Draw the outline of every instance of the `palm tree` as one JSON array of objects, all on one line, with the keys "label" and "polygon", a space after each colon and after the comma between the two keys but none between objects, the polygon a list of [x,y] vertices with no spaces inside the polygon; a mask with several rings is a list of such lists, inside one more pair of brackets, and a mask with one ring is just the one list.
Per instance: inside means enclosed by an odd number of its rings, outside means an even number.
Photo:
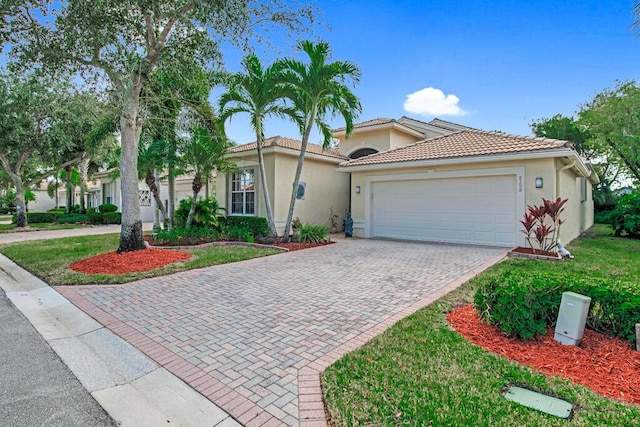
[{"label": "palm tree", "polygon": [[251,124],[256,134],[257,151],[260,173],[260,180],[265,202],[267,219],[272,237],[277,237],[277,233],[269,193],[265,176],[265,169],[262,148],[264,137],[263,120],[269,116],[286,117],[296,120],[296,114],[294,110],[285,106],[282,79],[279,63],[275,63],[265,69],[256,55],[250,54],[241,62],[245,71],[230,76],[228,80],[228,91],[221,95],[219,103],[221,121],[224,123],[227,119],[238,113],[249,113]]},{"label": "palm tree", "polygon": [[[162,221],[166,229],[172,230],[172,223],[171,218],[168,214],[164,204],[160,196],[159,181],[157,171],[162,168],[164,160],[163,155],[164,148],[162,140],[154,140],[149,143],[145,141],[145,135],[142,135],[139,149],[137,162],[138,174],[139,179],[143,179],[149,188],[156,204],[156,206],[162,216]],[[159,224],[154,225],[159,227]]]},{"label": "palm tree", "polygon": [[223,172],[235,171],[235,166],[226,157],[227,151],[232,145],[224,133],[224,123],[217,118],[208,103],[195,110],[187,120],[190,126],[188,137],[181,138],[178,147],[188,171],[194,176],[192,183],[192,196],[190,209],[186,222],[186,228],[190,228],[194,220],[198,196],[203,186],[203,180],[208,180],[214,171]]},{"label": "palm tree", "polygon": [[292,221],[296,199],[296,195],[311,130],[315,125],[323,135],[323,149],[328,149],[332,139],[332,132],[325,120],[328,114],[332,116],[341,115],[345,120],[347,138],[352,134],[354,120],[362,110],[360,101],[347,85],[350,81],[354,85],[358,83],[361,75],[359,67],[352,62],[344,61],[329,62],[331,55],[329,44],[325,42],[314,43],[310,41],[303,41],[298,44],[298,49],[306,53],[310,59],[308,64],[292,59],[284,59],[280,61],[282,67],[287,96],[302,119],[299,123],[302,137],[302,143],[295,175],[288,214],[283,237],[284,241],[288,239]]}]

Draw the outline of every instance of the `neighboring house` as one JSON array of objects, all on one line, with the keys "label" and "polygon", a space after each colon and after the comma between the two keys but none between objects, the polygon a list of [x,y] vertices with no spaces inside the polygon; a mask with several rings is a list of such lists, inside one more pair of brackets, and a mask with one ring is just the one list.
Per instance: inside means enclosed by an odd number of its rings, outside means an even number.
[{"label": "neighboring house", "polygon": [[[64,182],[60,182],[57,191],[57,202],[55,197],[49,197],[46,188],[49,182],[43,181],[38,189],[32,190],[35,196],[36,200],[28,203],[28,210],[31,212],[45,212],[56,207],[65,207],[67,202],[66,195],[66,186]],[[91,180],[88,184],[88,188],[85,194],[85,199],[86,207],[97,207],[101,202],[100,194],[101,190],[99,181]],[[80,204],[80,192],[77,186],[72,197],[72,205]]]},{"label": "neighboring house", "polygon": [[[100,181],[101,189],[101,200],[99,204],[108,203],[114,204],[118,207],[118,211],[121,211],[121,182],[120,177],[112,177],[112,170],[95,173],[94,178]],[[142,179],[139,183],[139,195],[141,215],[143,222],[150,222],[154,221],[155,209],[155,202],[152,194],[149,188]],[[183,175],[176,177],[175,203],[177,209],[179,201],[192,195],[192,177],[187,175]],[[167,208],[169,199],[168,184],[166,179],[161,179],[159,187],[161,199]],[[204,189],[200,193],[199,198],[205,198]]]},{"label": "neighboring house", "polygon": [[[427,122],[404,117],[400,119],[376,119],[357,124],[351,139],[345,139],[345,128],[336,129],[333,134],[340,142],[339,148],[323,151],[319,145],[309,145],[301,180],[305,184],[304,199],[297,201],[294,216],[306,223],[330,225],[329,208],[342,218],[346,212],[351,212],[356,236],[473,244],[510,247],[524,245],[525,239],[520,223],[528,206],[541,204],[543,198],[555,200],[558,196],[569,200],[565,206],[560,236],[566,244],[593,224],[592,184],[599,181],[593,169],[566,141],[516,136],[478,130],[437,119]],[[256,142],[232,148],[229,155],[239,167],[239,172],[218,177],[217,195],[220,203],[228,209],[229,214],[265,216],[264,201],[258,182]],[[266,140],[264,150],[266,175],[277,227],[281,232],[286,217],[300,141],[275,136]]]},{"label": "neighboring house", "polygon": [[[305,160],[298,189],[294,217],[299,217],[302,223],[319,224],[331,226],[331,209],[339,218],[340,224],[348,209],[349,175],[337,173],[338,165],[348,159],[336,149],[322,150],[321,145],[309,144],[305,156]],[[264,197],[260,184],[257,151],[257,143],[252,143],[231,148],[228,157],[238,166],[238,172],[217,176],[216,192],[219,204],[226,208],[228,215],[266,216]],[[288,213],[294,177],[301,146],[301,142],[293,139],[276,136],[263,141],[263,152],[267,185],[273,209],[274,219],[279,232],[283,231]]]},{"label": "neighboring house", "polygon": [[[115,204],[121,212],[121,188],[119,176],[113,177],[113,169],[95,173],[89,183],[89,188],[85,195],[87,208],[97,207],[101,204]],[[150,190],[144,181],[139,181],[140,205],[143,222],[150,222],[154,220],[155,204]],[[36,202],[29,202],[28,209],[32,212],[44,212],[56,206],[56,199],[48,196],[47,191],[43,189],[33,190],[36,197]],[[176,191],[175,200],[177,209],[179,201],[192,195],[192,183],[193,177],[189,175],[183,175],[176,178]],[[168,204],[168,182],[163,178],[160,182],[160,195],[166,207]],[[61,182],[58,191],[58,207],[66,207],[66,186]],[[80,192],[77,186],[72,199],[73,204],[80,204]],[[199,194],[200,199],[206,197],[204,189]],[[215,179],[209,183],[210,189],[215,187]],[[41,188],[46,188],[46,183],[42,183]]]}]

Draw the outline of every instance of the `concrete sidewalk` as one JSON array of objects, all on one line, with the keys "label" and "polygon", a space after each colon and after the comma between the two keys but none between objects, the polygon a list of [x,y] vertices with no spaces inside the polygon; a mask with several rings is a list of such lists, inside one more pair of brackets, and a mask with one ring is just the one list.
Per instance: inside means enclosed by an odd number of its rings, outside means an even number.
[{"label": "concrete sidewalk", "polygon": [[[121,225],[101,225],[99,226],[91,226],[72,229],[46,230],[13,232],[7,233],[0,233],[0,245],[18,242],[45,239],[51,239],[65,237],[93,235],[116,233],[120,233]],[[153,223],[148,222],[143,224],[143,231],[152,230]]]},{"label": "concrete sidewalk", "polygon": [[[4,256],[0,254],[0,285],[7,297],[24,315],[76,377],[82,385],[120,426],[155,426],[162,425],[185,426],[212,426],[227,427],[240,425],[224,411],[136,349],[76,307],[45,283],[24,270]],[[94,235],[119,231],[119,227],[106,226],[93,229],[77,229],[3,234],[2,243],[9,243],[18,234],[22,237],[38,236],[36,239],[63,237],[92,230]],[[31,425],[30,419],[36,415],[25,412],[23,420],[15,425]],[[89,425],[68,419],[59,425]],[[19,372],[27,378],[32,372]],[[25,352],[24,348],[15,348],[15,352]],[[26,340],[20,340],[19,345],[26,345]],[[21,238],[16,241],[35,239]],[[37,405],[32,411],[38,411]]]}]

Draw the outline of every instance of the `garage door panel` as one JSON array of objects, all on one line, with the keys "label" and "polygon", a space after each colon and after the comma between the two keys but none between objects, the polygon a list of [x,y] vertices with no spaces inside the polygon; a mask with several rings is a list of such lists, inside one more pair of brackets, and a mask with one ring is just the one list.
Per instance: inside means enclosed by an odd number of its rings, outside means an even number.
[{"label": "garage door panel", "polygon": [[516,216],[516,187],[515,176],[499,176],[463,178],[410,180],[373,182],[372,187],[373,197],[371,209],[372,236],[392,238],[504,246],[514,245],[517,231]]}]

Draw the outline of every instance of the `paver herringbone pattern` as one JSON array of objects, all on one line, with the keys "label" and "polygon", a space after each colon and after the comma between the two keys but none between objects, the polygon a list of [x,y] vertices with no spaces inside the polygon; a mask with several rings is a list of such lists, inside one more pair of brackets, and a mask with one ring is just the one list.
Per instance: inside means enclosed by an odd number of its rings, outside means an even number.
[{"label": "paver herringbone pattern", "polygon": [[[146,352],[226,410],[234,405],[236,418],[247,423],[276,419],[287,425],[298,425],[300,414],[298,380],[300,369],[315,362],[381,322],[397,314],[461,276],[469,273],[500,253],[502,249],[477,247],[370,240],[355,240],[313,249],[196,270],[115,286],[91,286],[58,289],[64,294],[82,299],[126,325],[116,332],[126,337],[143,337],[151,341]],[[209,377],[222,383],[206,382]],[[231,388],[238,394],[222,392]]]}]

